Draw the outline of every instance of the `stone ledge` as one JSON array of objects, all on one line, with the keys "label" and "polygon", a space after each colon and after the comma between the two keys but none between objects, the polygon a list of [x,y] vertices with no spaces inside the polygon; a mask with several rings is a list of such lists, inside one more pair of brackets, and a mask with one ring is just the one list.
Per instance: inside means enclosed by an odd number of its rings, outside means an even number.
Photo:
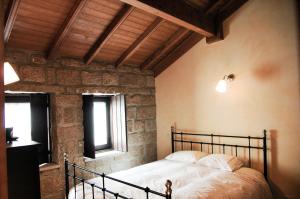
[{"label": "stone ledge", "polygon": [[60,165],[55,163],[46,163],[39,166],[39,171],[42,172],[49,171],[50,170],[59,169],[60,167]]},{"label": "stone ledge", "polygon": [[84,162],[88,162],[95,161],[105,158],[109,157],[109,156],[113,157],[124,154],[125,153],[127,152],[123,152],[114,150],[107,150],[109,151],[105,151],[96,153],[96,155],[95,159],[89,158],[88,157],[84,157]]}]

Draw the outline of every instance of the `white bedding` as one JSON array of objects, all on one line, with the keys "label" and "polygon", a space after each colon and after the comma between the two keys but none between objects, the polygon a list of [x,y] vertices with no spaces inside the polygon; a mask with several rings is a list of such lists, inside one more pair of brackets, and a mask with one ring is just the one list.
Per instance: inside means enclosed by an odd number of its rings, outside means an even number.
[{"label": "white bedding", "polygon": [[[164,185],[167,179],[172,180],[172,199],[270,199],[272,198],[269,187],[262,174],[255,170],[248,168],[241,168],[234,172],[225,171],[210,168],[191,163],[187,163],[168,160],[160,160],[155,162],[154,162],[111,174],[110,176],[145,187],[147,186],[153,190],[163,193],[165,192],[165,187]],[[135,199],[145,199],[145,192],[106,179],[105,182],[105,187],[110,190],[121,194],[127,197],[131,197]],[[81,185],[77,185],[76,194],[76,198],[79,199],[83,198]],[[91,193],[90,185],[85,185],[86,199],[92,198]],[[102,192],[95,188],[95,199],[102,199]],[[102,187],[102,177],[90,180]],[[71,188],[69,195],[69,199],[75,199],[74,188]],[[150,194],[150,199],[161,199],[164,197],[161,197]],[[109,193],[107,196],[111,196]]]}]

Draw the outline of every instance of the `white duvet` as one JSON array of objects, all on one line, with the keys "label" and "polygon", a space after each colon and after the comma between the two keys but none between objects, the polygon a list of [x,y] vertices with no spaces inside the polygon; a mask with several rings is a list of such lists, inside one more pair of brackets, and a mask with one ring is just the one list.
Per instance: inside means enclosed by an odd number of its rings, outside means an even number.
[{"label": "white duvet", "polygon": [[[165,160],[158,161],[143,165],[127,170],[114,173],[109,176],[111,176],[143,187],[147,186],[153,190],[163,193],[165,192],[165,183],[167,179],[172,180],[172,199],[270,199],[272,198],[269,187],[262,174],[253,169],[247,168],[242,168],[234,172],[223,171],[218,169],[214,169],[191,163],[185,163],[177,161]],[[145,199],[145,192],[107,179],[105,179],[105,187],[113,192],[117,192],[129,198],[140,199]],[[76,185],[76,199],[82,199],[82,185]],[[85,191],[86,199],[92,198],[90,185],[85,184]],[[102,177],[92,179],[88,182],[93,182],[102,187]],[[102,192],[95,188],[95,199],[102,199]],[[69,199],[75,199],[75,191],[73,187],[69,194]],[[162,199],[162,197],[150,194],[150,199]],[[116,198],[109,194],[108,194],[106,198]]]}]

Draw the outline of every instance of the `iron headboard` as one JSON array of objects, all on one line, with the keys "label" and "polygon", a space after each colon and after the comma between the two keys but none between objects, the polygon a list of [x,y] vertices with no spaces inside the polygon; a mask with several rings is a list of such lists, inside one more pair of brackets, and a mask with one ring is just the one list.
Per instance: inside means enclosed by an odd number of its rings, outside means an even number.
[{"label": "iron headboard", "polygon": [[[267,134],[266,136],[267,131],[263,129],[263,136],[261,137],[249,136],[240,136],[228,135],[212,134],[198,133],[194,133],[176,132],[175,128],[171,126],[171,140],[172,152],[176,152],[176,143],[180,143],[180,149],[184,151],[184,144],[190,146],[189,149],[192,150],[194,145],[200,145],[200,149],[202,152],[204,144],[205,145],[210,146],[209,150],[210,148],[211,153],[214,153],[214,146],[217,146],[222,147],[223,154],[225,154],[226,147],[235,148],[235,156],[238,156],[238,148],[244,148],[248,149],[248,159],[249,167],[251,167],[251,149],[263,150],[263,173],[266,180],[267,180],[268,173],[267,158]],[[248,145],[233,144],[229,144],[217,142],[215,142],[214,138],[224,138],[243,139],[247,139],[248,141]],[[193,139],[189,139],[186,137],[190,137],[193,136],[210,138],[210,141],[198,141]],[[262,143],[262,147],[258,144],[254,146],[251,142],[251,140],[257,140]]]}]

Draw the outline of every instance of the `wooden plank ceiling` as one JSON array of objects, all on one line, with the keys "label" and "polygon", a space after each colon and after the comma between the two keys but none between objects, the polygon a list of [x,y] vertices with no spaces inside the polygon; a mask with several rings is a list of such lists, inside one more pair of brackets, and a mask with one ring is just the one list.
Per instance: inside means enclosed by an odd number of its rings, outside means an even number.
[{"label": "wooden plank ceiling", "polygon": [[5,28],[4,33],[6,47],[27,49],[46,53],[49,60],[62,56],[78,57],[88,64],[94,61],[104,62],[120,67],[124,65],[139,65],[141,70],[148,69],[153,70],[156,77],[158,75],[204,37],[208,43],[214,42],[223,39],[222,26],[223,21],[244,4],[247,0],[180,0],[176,1],[165,0],[52,0],[5,0],[6,4]]}]

